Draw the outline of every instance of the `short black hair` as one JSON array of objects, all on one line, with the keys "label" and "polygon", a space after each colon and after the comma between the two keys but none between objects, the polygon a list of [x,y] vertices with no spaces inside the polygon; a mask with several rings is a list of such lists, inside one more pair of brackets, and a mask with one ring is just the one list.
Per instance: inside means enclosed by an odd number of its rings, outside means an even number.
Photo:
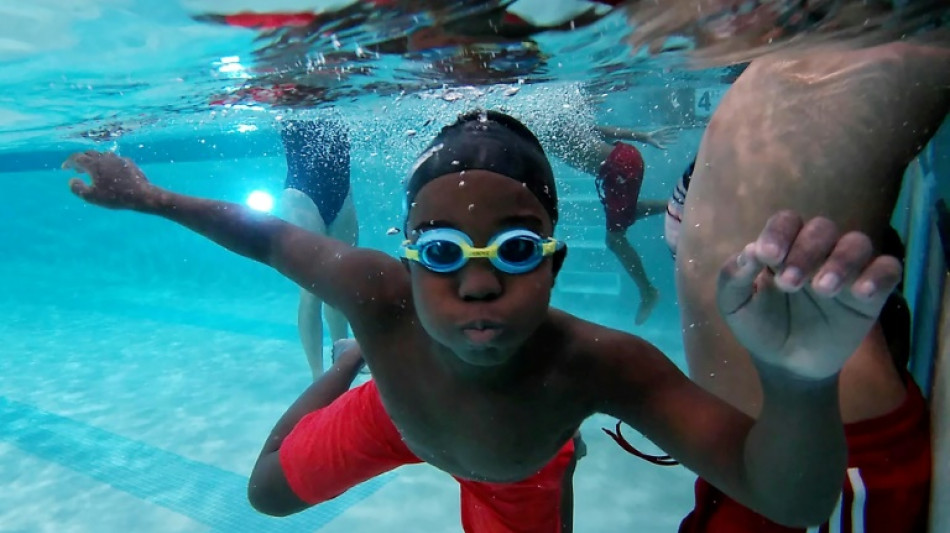
[{"label": "short black hair", "polygon": [[501,112],[488,110],[475,110],[460,115],[455,122],[444,127],[423,152],[414,165],[406,186],[405,210],[407,217],[413,201],[421,188],[438,177],[467,170],[488,170],[511,178],[524,184],[527,189],[535,195],[550,216],[554,225],[558,219],[558,200],[553,171],[539,140],[527,127],[515,118]]}]

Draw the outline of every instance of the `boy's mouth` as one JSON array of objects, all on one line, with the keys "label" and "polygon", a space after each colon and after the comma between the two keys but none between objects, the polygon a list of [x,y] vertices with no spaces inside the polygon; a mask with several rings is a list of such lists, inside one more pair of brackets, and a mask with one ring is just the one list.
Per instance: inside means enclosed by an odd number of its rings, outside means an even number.
[{"label": "boy's mouth", "polygon": [[474,344],[486,344],[497,338],[502,333],[502,324],[490,321],[479,320],[473,321],[463,325],[462,330],[467,339]]}]

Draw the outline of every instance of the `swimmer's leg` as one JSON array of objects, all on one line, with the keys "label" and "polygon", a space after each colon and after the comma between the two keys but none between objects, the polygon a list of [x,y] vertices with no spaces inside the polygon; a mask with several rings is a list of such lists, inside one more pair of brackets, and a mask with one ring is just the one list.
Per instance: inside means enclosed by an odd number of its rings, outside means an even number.
[{"label": "swimmer's leg", "polygon": [[[337,216],[329,226],[329,236],[353,246],[358,245],[359,231],[357,217],[351,191],[347,196]],[[336,342],[347,337],[348,325],[345,317],[339,310],[325,305],[326,319],[332,341]]]},{"label": "swimmer's leg", "polygon": [[[320,377],[324,371],[323,358],[323,346],[322,301],[307,289],[301,289],[298,309],[298,333],[314,379]],[[282,198],[282,204],[285,218],[291,223],[318,234],[323,235],[328,234],[322,217],[313,201],[304,193],[296,189],[288,188],[283,191]]]},{"label": "swimmer's leg", "polygon": [[649,317],[659,300],[659,291],[651,284],[639,255],[627,238],[625,230],[607,230],[606,245],[617,258],[623,267],[637,286],[641,296],[641,302],[636,315],[635,322],[638,326],[645,322]]}]

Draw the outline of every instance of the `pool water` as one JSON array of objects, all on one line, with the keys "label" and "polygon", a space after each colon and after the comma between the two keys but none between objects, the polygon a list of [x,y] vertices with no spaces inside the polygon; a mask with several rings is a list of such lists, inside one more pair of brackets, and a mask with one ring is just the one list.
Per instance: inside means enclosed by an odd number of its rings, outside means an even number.
[{"label": "pool water", "polygon": [[[352,489],[340,497],[288,518],[270,518],[252,510],[246,500],[247,478],[263,442],[278,418],[312,379],[297,333],[298,288],[270,269],[230,253],[183,228],[157,218],[88,206],[69,193],[60,163],[75,150],[113,150],[136,161],[154,183],[182,193],[242,203],[253,193],[279,196],[287,170],[277,129],[281,119],[314,117],[332,107],[352,130],[352,182],[362,245],[395,254],[402,237],[402,183],[416,155],[444,124],[472,108],[502,109],[527,121],[545,143],[558,142],[556,124],[588,122],[646,130],[669,125],[681,128],[666,151],[640,145],[647,167],[641,198],[665,200],[698,147],[703,127],[739,69],[685,70],[667,55],[646,61],[627,49],[627,14],[619,10],[578,31],[539,33],[532,40],[476,50],[455,64],[441,49],[409,54],[364,54],[368,39],[384,40],[386,27],[371,15],[350,33],[316,32],[305,61],[277,66],[266,61],[275,44],[301,44],[291,30],[259,33],[207,23],[198,17],[221,10],[218,1],[36,0],[0,6],[0,186],[3,216],[0,225],[0,499],[0,533],[79,532],[297,532],[356,533],[382,531],[460,532],[458,484],[429,465],[407,466]],[[586,319],[639,335],[657,346],[685,371],[680,320],[661,215],[640,221],[627,232],[662,299],[645,325],[634,326],[639,292],[604,245],[604,213],[591,178],[553,159],[561,200],[561,221],[555,235],[571,247],[551,304]],[[680,467],[659,467],[626,454],[601,429],[615,424],[608,416],[593,416],[581,428],[589,450],[574,474],[575,532],[672,532],[692,507],[692,474]],[[310,74],[328,87],[294,109],[248,100],[244,90]],[[520,0],[518,14],[542,13],[554,22],[590,6],[581,0]],[[283,0],[264,7],[289,10],[352,3],[348,0]],[[906,216],[926,227],[930,196]],[[624,435],[639,449],[661,452],[629,428]],[[262,6],[259,0],[229,1],[232,12]],[[668,50],[684,50],[690,42],[670,38]],[[925,190],[948,170],[929,172]],[[395,24],[419,23],[412,17],[381,20]]]},{"label": "pool water", "polygon": [[[160,219],[88,206],[70,195],[66,170],[22,170],[0,174],[0,184],[8,201],[2,245],[9,252],[0,264],[0,305],[7,313],[0,326],[4,343],[0,371],[0,480],[9,489],[0,495],[0,531],[328,531],[459,531],[458,488],[450,477],[428,466],[407,466],[298,516],[278,520],[255,513],[245,501],[246,479],[262,443],[275,421],[309,382],[310,374],[296,331],[297,288],[270,269],[231,254],[181,228]],[[554,162],[564,201],[560,235],[579,247],[569,255],[553,304],[586,318],[642,335],[682,364],[682,350],[672,282],[672,262],[662,237],[662,216],[635,224],[630,234],[663,298],[653,315],[642,327],[632,325],[639,294],[603,245],[602,213],[592,179]],[[576,531],[672,531],[691,506],[691,476],[685,469],[654,466],[626,454],[599,429],[613,426],[613,419],[597,416],[582,427],[589,449],[575,475]],[[263,128],[251,134],[220,137],[213,141],[228,158],[145,163],[142,168],[155,183],[184,193],[241,202],[254,189],[279,193],[286,171],[275,130]],[[353,185],[363,245],[394,253],[401,237],[386,234],[401,222],[400,179],[393,178],[409,156],[403,145],[423,141],[397,135],[354,144]],[[649,173],[642,197],[664,198],[698,141],[698,131],[686,131],[668,152],[643,148]],[[8,155],[23,166],[51,166],[65,151]],[[174,140],[182,154],[200,138]],[[657,451],[630,429],[633,444]],[[119,145],[120,154],[136,146]]]}]

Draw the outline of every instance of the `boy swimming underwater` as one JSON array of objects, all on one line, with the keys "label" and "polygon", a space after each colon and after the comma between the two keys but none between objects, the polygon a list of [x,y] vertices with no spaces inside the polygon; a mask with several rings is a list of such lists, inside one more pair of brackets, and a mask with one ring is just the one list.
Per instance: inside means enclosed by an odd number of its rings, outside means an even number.
[{"label": "boy swimming underwater", "polygon": [[[376,250],[356,248],[233,204],[184,196],[152,185],[132,162],[109,153],[88,152],[71,156],[65,165],[92,176],[92,186],[73,178],[71,189],[83,199],[104,207],[135,210],[171,219],[244,256],[266,263],[345,314],[363,351],[348,350],[332,369],[307,389],[280,420],[265,444],[249,481],[249,499],[260,512],[285,516],[334,497],[358,483],[404,464],[424,461],[456,477],[462,488],[462,523],[466,532],[554,532],[570,530],[570,509],[560,502],[570,481],[574,434],[582,421],[597,411],[614,416],[634,427],[675,458],[731,496],[775,520],[796,525],[822,522],[834,508],[845,469],[845,444],[837,401],[837,372],[864,337],[900,275],[900,262],[889,256],[874,257],[866,236],[809,231],[817,225],[787,211],[770,218],[757,241],[741,250],[724,265],[719,288],[720,311],[759,365],[766,402],[757,422],[692,383],[663,354],[643,339],[582,320],[549,306],[552,288],[567,247],[552,237],[559,212],[551,167],[535,136],[517,120],[497,112],[473,112],[443,129],[414,166],[406,189],[408,242],[403,246],[404,263]],[[799,268],[813,283],[794,289],[777,287],[768,272]],[[374,380],[348,391],[363,357],[372,370]],[[825,291],[819,282],[831,273],[846,281],[842,287]]]}]

